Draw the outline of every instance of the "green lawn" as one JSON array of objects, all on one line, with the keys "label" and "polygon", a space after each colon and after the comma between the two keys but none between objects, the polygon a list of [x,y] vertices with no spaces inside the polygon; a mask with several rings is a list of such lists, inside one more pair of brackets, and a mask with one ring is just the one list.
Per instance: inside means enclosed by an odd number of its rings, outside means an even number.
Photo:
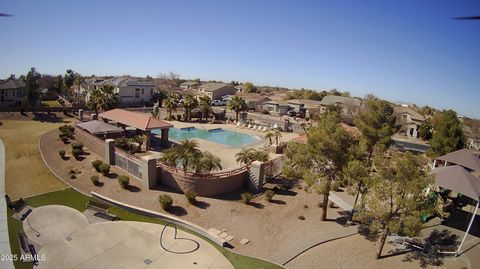
[{"label": "green lawn", "polygon": [[[71,188],[52,192],[28,198],[26,200],[28,204],[34,207],[38,207],[46,205],[55,204],[68,206],[76,209],[82,212],[84,211],[86,202],[91,198],[82,194]],[[261,260],[236,254],[215,244],[206,238],[191,231],[185,230],[208,241],[213,245],[233,264],[235,268],[244,269],[251,268],[278,269],[283,267]],[[162,220],[133,213],[126,210],[115,207],[110,207],[108,211],[123,220],[147,222],[161,224],[166,224]],[[11,218],[8,218],[8,224],[10,241],[12,252],[12,254],[20,255],[17,233],[19,231],[23,231],[22,223]],[[20,262],[15,262],[15,268],[32,268],[31,264]],[[8,214],[12,216],[13,212],[9,209]]]},{"label": "green lawn", "polygon": [[60,103],[56,100],[50,100],[48,101],[42,101],[41,103],[43,107],[61,107]]}]

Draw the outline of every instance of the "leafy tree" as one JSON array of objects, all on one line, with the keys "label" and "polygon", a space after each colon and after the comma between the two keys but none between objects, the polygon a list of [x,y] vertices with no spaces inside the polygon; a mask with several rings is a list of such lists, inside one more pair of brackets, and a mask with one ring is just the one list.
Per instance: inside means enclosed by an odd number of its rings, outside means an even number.
[{"label": "leafy tree", "polygon": [[24,79],[25,87],[24,95],[22,101],[22,105],[25,106],[31,106],[33,112],[35,109],[35,107],[40,97],[39,86],[39,82],[38,82],[41,76],[36,70],[33,66],[30,71],[29,71]]},{"label": "leafy tree", "polygon": [[159,106],[162,107],[163,101],[167,96],[167,95],[164,91],[160,90],[155,90],[151,98],[151,102],[155,103],[158,102]]},{"label": "leafy tree", "polygon": [[432,139],[430,141],[431,148],[428,152],[430,156],[440,156],[462,148],[465,146],[465,136],[464,136],[461,123],[457,116],[456,112],[452,110],[447,110],[437,114],[437,115],[433,120],[433,126],[434,130]]},{"label": "leafy tree", "polygon": [[67,71],[66,69],[66,74],[64,76],[65,94],[67,97],[68,99],[70,96],[70,92],[71,88],[74,84],[75,80],[75,74],[73,70],[69,69]]},{"label": "leafy tree", "polygon": [[253,83],[249,82],[246,82],[244,85],[244,87],[245,91],[249,93],[253,93],[257,92],[257,88],[255,87]]},{"label": "leafy tree", "polygon": [[230,102],[228,103],[227,108],[234,111],[236,115],[236,122],[238,122],[238,117],[240,112],[246,111],[248,108],[248,106],[244,98],[239,96],[233,96]]},{"label": "leafy tree", "polygon": [[419,137],[423,140],[427,141],[431,139],[433,134],[432,135],[433,126],[430,120],[428,119],[427,118],[419,127]]},{"label": "leafy tree", "polygon": [[351,136],[340,126],[341,117],[336,113],[326,113],[321,115],[317,126],[310,128],[307,132],[307,144],[290,142],[285,151],[283,171],[286,176],[290,178],[303,178],[308,185],[310,190],[323,194],[323,210],[321,219],[325,221],[327,217],[328,199],[331,188],[332,182],[342,179],[342,171],[348,160],[348,150],[352,142]]},{"label": "leafy tree", "polygon": [[186,111],[185,110],[187,117],[187,121],[190,121],[191,119],[191,111],[197,107],[198,107],[198,100],[191,94],[187,94],[184,99],[183,106]]},{"label": "leafy tree", "polygon": [[[359,198],[360,194],[364,195],[367,190],[370,177],[370,167],[363,161],[358,159],[354,159],[349,161],[346,167],[344,168],[343,173],[344,178],[347,184],[349,193],[356,196],[355,197],[354,203],[353,207],[355,208]],[[350,212],[349,221],[351,221],[354,213],[354,209]]]},{"label": "leafy tree", "polygon": [[204,117],[206,121],[208,119],[208,115],[212,112],[211,103],[211,99],[207,96],[201,96],[199,99],[199,108],[201,109],[202,113],[202,118]]},{"label": "leafy tree", "polygon": [[57,75],[59,76],[55,77],[54,82],[52,86],[52,90],[56,92],[56,93],[60,93],[64,87],[63,77],[61,75]]},{"label": "leafy tree", "polygon": [[172,117],[172,112],[176,110],[178,106],[178,102],[176,94],[169,94],[166,99],[163,100],[163,105],[167,110],[169,114],[169,117],[167,118],[171,119]]},{"label": "leafy tree", "polygon": [[375,97],[367,98],[367,103],[366,110],[362,111],[355,119],[355,123],[362,135],[360,139],[361,143],[365,146],[368,154],[368,162],[371,163],[371,158],[373,153],[376,148],[382,151],[386,150],[389,146],[391,142],[391,137],[395,132],[395,117],[393,108],[388,101],[379,99]]},{"label": "leafy tree", "polygon": [[372,233],[381,232],[380,243],[377,253],[377,260],[381,255],[388,233],[393,233],[405,235],[412,237],[418,235],[422,227],[420,215],[429,209],[428,197],[424,195],[424,191],[432,182],[432,178],[424,171],[419,158],[408,152],[402,156],[398,154],[394,155],[391,159],[382,159],[378,161],[378,173],[373,177],[368,192],[363,198],[365,206],[359,210],[359,218],[366,225]]},{"label": "leafy tree", "polygon": [[419,111],[422,115],[427,116],[433,116],[435,113],[435,109],[431,107],[427,106],[423,106]]}]

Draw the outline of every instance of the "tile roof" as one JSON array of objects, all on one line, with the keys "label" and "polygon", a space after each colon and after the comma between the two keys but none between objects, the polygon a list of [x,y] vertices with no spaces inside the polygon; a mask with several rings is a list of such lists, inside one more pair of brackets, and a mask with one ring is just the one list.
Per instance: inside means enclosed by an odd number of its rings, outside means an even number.
[{"label": "tile roof", "polygon": [[447,154],[443,156],[437,158],[438,160],[447,161],[450,163],[452,163],[465,167],[474,171],[480,171],[480,159],[479,157],[473,150],[469,149],[461,149]]},{"label": "tile roof", "polygon": [[299,105],[303,104],[305,107],[306,108],[315,108],[320,106],[321,102],[321,101],[312,100],[308,99],[290,99],[292,100],[287,100],[287,103],[292,104],[299,104]]},{"label": "tile roof", "polygon": [[120,128],[102,121],[92,120],[92,121],[80,123],[76,125],[92,134],[93,134],[116,133],[121,132],[124,130]]},{"label": "tile roof", "polygon": [[395,108],[394,106],[394,113],[397,114],[405,114],[403,113],[409,114],[412,120],[423,121],[425,120],[425,117],[411,108],[409,107],[400,106],[396,106]]},{"label": "tile roof", "polygon": [[322,105],[326,106],[334,104],[341,104],[345,105],[350,106],[360,107],[362,102],[361,99],[352,97],[348,97],[332,95],[328,95],[324,97],[320,103]]},{"label": "tile roof", "polygon": [[143,130],[162,129],[171,128],[174,126],[171,124],[154,118],[146,114],[129,111],[122,109],[114,109],[99,114],[99,117],[107,119],[133,127]]},{"label": "tile roof", "polygon": [[0,89],[6,90],[7,89],[12,89],[23,88],[25,85],[23,81],[19,79],[7,79],[7,80],[0,83]]},{"label": "tile roof", "polygon": [[200,85],[200,88],[204,89],[204,91],[212,92],[221,88],[222,88],[226,86],[230,86],[230,84],[222,83],[205,83]]}]

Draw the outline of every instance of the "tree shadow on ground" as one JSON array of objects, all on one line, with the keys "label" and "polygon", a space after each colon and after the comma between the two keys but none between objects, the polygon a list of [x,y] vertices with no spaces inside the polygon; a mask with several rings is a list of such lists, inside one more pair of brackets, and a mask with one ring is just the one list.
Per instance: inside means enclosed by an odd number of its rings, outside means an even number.
[{"label": "tree shadow on ground", "polygon": [[[56,114],[52,113],[46,113],[35,112],[33,115],[32,120],[37,121],[44,123],[44,122],[53,123],[68,123],[62,118],[57,116]],[[27,116],[29,115],[22,113],[22,115]]]},{"label": "tree shadow on ground", "polygon": [[183,216],[187,215],[187,212],[183,207],[179,206],[172,206],[166,211],[176,216]]},{"label": "tree shadow on ground", "polygon": [[[472,214],[464,210],[458,209],[454,209],[454,210],[451,215],[446,221],[442,222],[442,225],[459,230],[464,231],[466,231],[467,228]],[[476,237],[480,237],[480,217],[476,216],[474,220],[470,229],[469,234],[470,234]]]},{"label": "tree shadow on ground", "polygon": [[163,185],[158,184],[149,189],[153,190],[167,192],[179,194],[183,194],[183,192],[173,188]]},{"label": "tree shadow on ground", "polygon": [[205,209],[211,206],[210,205],[210,204],[206,202],[197,200],[194,205],[196,207],[201,209]]},{"label": "tree shadow on ground", "polygon": [[427,238],[424,239],[423,248],[424,249],[410,248],[414,251],[409,252],[403,260],[410,262],[414,260],[419,261],[421,267],[425,268],[429,265],[435,266],[439,266],[443,265],[443,260],[444,254],[438,252],[441,251],[455,251],[458,246],[460,242],[458,241],[459,237],[455,234],[453,234],[449,231],[445,229],[441,231],[434,229]]},{"label": "tree shadow on ground", "polygon": [[[340,216],[332,220],[341,225],[346,225],[350,216],[350,212],[348,211],[339,211],[338,213]],[[350,224],[353,225],[355,225],[355,223]]]},{"label": "tree shadow on ground", "polygon": [[128,191],[133,192],[140,192],[141,190],[139,187],[131,185],[128,185],[127,188]]},{"label": "tree shadow on ground", "polygon": [[271,203],[282,205],[286,205],[286,202],[281,200],[275,199],[271,199],[270,202]]},{"label": "tree shadow on ground", "polygon": [[250,201],[250,202],[246,204],[254,207],[258,209],[260,209],[264,208],[264,205],[260,203]]},{"label": "tree shadow on ground", "polygon": [[116,179],[119,175],[118,174],[114,172],[111,172],[107,175],[106,176],[107,178],[112,179]]}]

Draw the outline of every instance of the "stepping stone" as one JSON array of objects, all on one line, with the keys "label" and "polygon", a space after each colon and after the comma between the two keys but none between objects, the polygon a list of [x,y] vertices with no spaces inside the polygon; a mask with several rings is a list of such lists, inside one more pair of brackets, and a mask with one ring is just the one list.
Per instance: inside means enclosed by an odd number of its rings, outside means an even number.
[{"label": "stepping stone", "polygon": [[240,243],[245,245],[249,243],[250,241],[251,240],[245,238],[241,240]]},{"label": "stepping stone", "polygon": [[224,232],[223,232],[218,235],[218,236],[224,239],[228,236],[228,234]]},{"label": "stepping stone", "polygon": [[227,241],[231,241],[234,237],[230,235],[226,237],[225,240]]}]

